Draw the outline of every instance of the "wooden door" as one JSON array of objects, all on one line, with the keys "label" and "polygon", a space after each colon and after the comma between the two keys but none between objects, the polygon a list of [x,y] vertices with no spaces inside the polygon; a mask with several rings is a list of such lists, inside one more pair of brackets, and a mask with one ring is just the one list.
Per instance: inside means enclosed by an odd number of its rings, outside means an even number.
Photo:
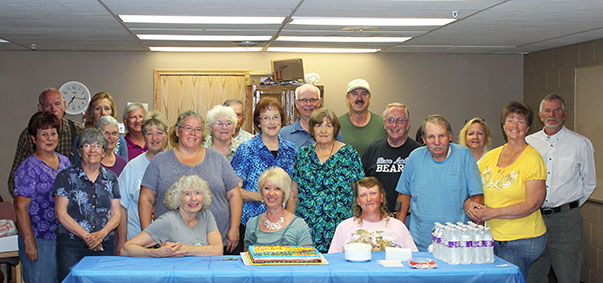
[{"label": "wooden door", "polygon": [[[211,72],[199,71],[175,71],[155,70],[155,90],[154,109],[163,113],[168,120],[171,126],[176,123],[178,115],[188,110],[195,110],[205,117],[208,110],[230,98],[236,98],[246,103],[245,86],[244,74],[249,71],[230,71],[226,72],[216,71]],[[248,118],[242,128],[249,131],[251,128],[251,122]],[[249,107],[247,112],[250,112]]]}]

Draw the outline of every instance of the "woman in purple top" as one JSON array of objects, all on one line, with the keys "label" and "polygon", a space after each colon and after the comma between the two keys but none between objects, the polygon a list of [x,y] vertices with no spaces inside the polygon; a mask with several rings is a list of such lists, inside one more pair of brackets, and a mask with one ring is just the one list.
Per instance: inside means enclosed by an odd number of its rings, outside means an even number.
[{"label": "woman in purple top", "polygon": [[38,112],[32,116],[29,122],[28,130],[35,145],[35,152],[22,162],[15,173],[15,196],[14,201],[16,210],[18,226],[20,232],[18,238],[20,259],[23,264],[23,278],[27,283],[44,282],[56,282],[56,261],[55,257],[57,221],[54,212],[54,199],[52,195],[52,186],[58,172],[64,168],[70,166],[69,158],[55,152],[58,142],[58,135],[60,124],[59,118],[50,112]]},{"label": "woman in purple top", "polygon": [[119,134],[118,127],[118,123],[116,119],[111,116],[103,116],[97,120],[95,127],[100,130],[103,134],[107,142],[108,151],[107,152],[102,159],[101,165],[114,173],[118,178],[121,173],[127,162],[124,158],[120,156],[113,151],[116,146],[118,142]]}]

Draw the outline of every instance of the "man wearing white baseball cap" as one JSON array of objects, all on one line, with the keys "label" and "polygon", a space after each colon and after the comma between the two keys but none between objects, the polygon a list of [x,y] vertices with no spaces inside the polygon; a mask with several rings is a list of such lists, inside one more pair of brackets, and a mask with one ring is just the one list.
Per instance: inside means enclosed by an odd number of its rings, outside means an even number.
[{"label": "man wearing white baseball cap", "polygon": [[372,142],[385,138],[387,135],[383,126],[383,118],[379,115],[368,111],[371,94],[369,83],[363,79],[354,79],[348,83],[346,98],[348,106],[349,112],[339,117],[341,124],[341,132],[344,142],[353,146],[358,152],[361,157],[365,151]]}]

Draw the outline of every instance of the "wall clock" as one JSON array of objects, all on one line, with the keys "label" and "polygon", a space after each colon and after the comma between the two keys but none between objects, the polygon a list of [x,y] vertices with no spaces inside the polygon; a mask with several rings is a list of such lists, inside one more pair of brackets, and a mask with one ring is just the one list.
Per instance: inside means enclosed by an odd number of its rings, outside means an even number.
[{"label": "wall clock", "polygon": [[59,89],[62,93],[66,106],[65,112],[71,115],[75,115],[80,114],[86,110],[91,99],[91,95],[89,90],[83,83],[76,81],[70,81],[63,84]]}]

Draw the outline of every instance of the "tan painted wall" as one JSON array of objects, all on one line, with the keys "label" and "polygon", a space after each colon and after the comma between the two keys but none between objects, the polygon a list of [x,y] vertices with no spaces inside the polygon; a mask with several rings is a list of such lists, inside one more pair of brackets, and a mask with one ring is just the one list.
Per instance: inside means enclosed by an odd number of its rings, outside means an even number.
[{"label": "tan painted wall", "polygon": [[[524,71],[525,75],[524,86],[524,100],[531,105],[534,109],[538,109],[540,100],[547,94],[555,93],[564,97],[568,110],[568,117],[566,125],[570,129],[574,129],[574,113],[581,110],[575,108],[575,68],[603,65],[603,39],[596,40],[558,48],[550,49],[526,55],[524,59]],[[584,258],[581,273],[581,282],[603,282],[603,203],[588,200],[580,209],[584,219],[585,241]],[[540,130],[543,124],[539,121],[532,127],[532,131]],[[600,164],[596,164],[597,170],[602,170]],[[596,140],[590,140],[594,143],[601,142]]]},{"label": "tan painted wall", "polygon": [[388,103],[395,101],[407,104],[411,112],[412,125],[411,136],[415,134],[418,125],[427,114],[439,113],[449,117],[456,135],[466,119],[476,116],[483,117],[493,127],[494,138],[493,145],[500,145],[503,141],[498,125],[500,110],[508,100],[523,100],[523,57],[518,55],[505,55],[385,54],[290,54],[284,53],[204,54],[146,53],[122,52],[37,52],[0,52],[0,86],[2,86],[0,119],[4,122],[5,138],[0,140],[0,182],[3,188],[0,192],[5,199],[9,199],[6,185],[19,132],[25,127],[28,119],[36,110],[38,92],[49,86],[57,87],[69,80],[77,80],[86,84],[92,92],[107,91],[114,96],[120,116],[127,101],[153,102],[153,70],[159,69],[236,70],[271,71],[270,60],[298,57],[303,58],[305,72],[315,72],[321,75],[320,84],[325,85],[325,105],[340,115],[348,111],[344,99],[346,83],[355,78],[366,78],[371,84],[372,91],[371,110],[380,113]]}]

